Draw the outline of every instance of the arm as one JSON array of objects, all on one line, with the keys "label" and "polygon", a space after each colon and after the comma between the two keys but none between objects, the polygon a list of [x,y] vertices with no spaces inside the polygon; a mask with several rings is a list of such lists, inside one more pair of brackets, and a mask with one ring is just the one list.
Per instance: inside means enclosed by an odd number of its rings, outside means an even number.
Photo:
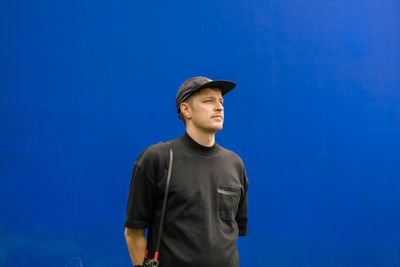
[{"label": "arm", "polygon": [[144,260],[145,253],[146,247],[146,240],[144,235],[145,231],[145,229],[137,229],[125,228],[125,237],[132,262],[135,266],[138,265],[142,265]]},{"label": "arm", "polygon": [[246,235],[247,231],[248,215],[248,182],[247,175],[243,166],[243,174],[242,178],[243,192],[239,205],[238,210],[236,216],[236,221],[238,225],[239,231],[239,236],[243,236]]}]

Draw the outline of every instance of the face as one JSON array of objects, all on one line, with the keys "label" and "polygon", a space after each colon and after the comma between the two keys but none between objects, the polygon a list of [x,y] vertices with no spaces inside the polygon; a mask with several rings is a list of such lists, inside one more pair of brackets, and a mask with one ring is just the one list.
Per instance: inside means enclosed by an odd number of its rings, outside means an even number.
[{"label": "face", "polygon": [[191,125],[188,127],[194,127],[202,131],[214,133],[222,129],[223,127],[224,115],[223,100],[222,95],[220,90],[215,88],[206,88],[191,96],[188,100],[185,106],[181,109],[187,118],[187,127],[189,123]]}]

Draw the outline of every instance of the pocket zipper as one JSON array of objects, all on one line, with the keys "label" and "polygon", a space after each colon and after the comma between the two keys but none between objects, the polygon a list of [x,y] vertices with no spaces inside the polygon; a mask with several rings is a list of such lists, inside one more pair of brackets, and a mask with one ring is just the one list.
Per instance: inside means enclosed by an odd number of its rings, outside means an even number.
[{"label": "pocket zipper", "polygon": [[240,195],[241,194],[237,192],[227,191],[222,189],[218,189],[217,192],[223,194],[233,196],[239,197]]}]

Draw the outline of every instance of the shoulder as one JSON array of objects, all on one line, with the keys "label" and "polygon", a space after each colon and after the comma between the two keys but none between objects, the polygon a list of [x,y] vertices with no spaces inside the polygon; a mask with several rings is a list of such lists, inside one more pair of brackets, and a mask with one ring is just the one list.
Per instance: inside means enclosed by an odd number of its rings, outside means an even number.
[{"label": "shoulder", "polygon": [[221,156],[224,160],[230,161],[232,163],[236,165],[238,165],[244,168],[244,164],[240,156],[234,152],[221,146],[219,146],[220,150],[219,152]]},{"label": "shoulder", "polygon": [[232,166],[237,172],[240,178],[240,180],[243,186],[247,189],[248,185],[248,180],[244,164],[240,156],[238,155],[234,152],[220,146],[220,150],[219,152],[225,164],[228,165]]},{"label": "shoulder", "polygon": [[140,170],[148,179],[154,183],[157,179],[163,172],[168,166],[169,158],[169,148],[168,144],[164,142],[160,142],[160,143],[153,145],[149,147],[140,154],[135,163],[134,169]]},{"label": "shoulder", "polygon": [[170,156],[169,155],[169,147],[167,143],[165,142],[160,142],[158,143],[150,146],[141,153],[137,160],[136,164],[141,167],[147,167],[150,165],[154,165],[154,164],[158,165],[165,161],[166,157]]}]

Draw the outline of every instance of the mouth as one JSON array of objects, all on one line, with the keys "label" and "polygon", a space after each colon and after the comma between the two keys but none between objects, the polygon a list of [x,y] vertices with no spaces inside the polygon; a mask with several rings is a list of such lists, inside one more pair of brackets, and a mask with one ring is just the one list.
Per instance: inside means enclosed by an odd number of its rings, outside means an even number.
[{"label": "mouth", "polygon": [[223,120],[223,116],[221,115],[215,115],[211,117],[214,118],[218,118],[222,120]]}]

